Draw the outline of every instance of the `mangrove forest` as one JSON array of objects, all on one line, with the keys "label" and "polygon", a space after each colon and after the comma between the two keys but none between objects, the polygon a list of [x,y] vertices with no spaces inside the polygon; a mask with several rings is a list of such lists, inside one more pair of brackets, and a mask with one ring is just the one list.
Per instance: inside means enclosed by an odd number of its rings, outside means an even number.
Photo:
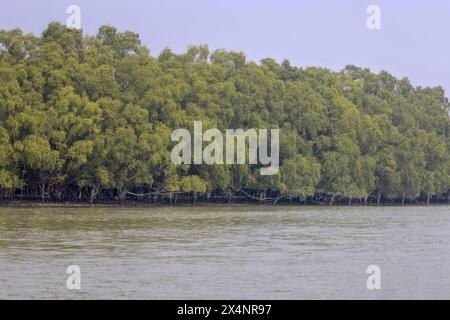
[{"label": "mangrove forest", "polygon": [[[257,203],[332,204],[429,203],[448,202],[450,185],[450,105],[443,88],[415,87],[407,78],[399,79],[385,71],[376,73],[350,64],[339,72],[317,67],[295,67],[287,60],[280,62],[267,58],[257,62],[249,61],[243,53],[224,50],[210,51],[206,45],[191,46],[181,55],[166,48],[154,56],[134,32],[120,32],[112,26],[102,26],[95,36],[52,22],[40,36],[24,33],[19,29],[0,31],[0,198],[4,201],[39,201],[92,203],[133,201],[152,204],[253,202]],[[171,160],[172,132],[179,128],[192,128],[195,121],[202,121],[204,129],[251,128],[279,129],[279,172],[274,175],[260,175],[260,164],[176,165]]]}]

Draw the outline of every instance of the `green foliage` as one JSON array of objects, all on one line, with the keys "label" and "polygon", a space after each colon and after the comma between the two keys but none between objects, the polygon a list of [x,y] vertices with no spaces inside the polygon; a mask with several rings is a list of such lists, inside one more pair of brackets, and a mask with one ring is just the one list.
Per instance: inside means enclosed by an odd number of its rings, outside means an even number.
[{"label": "green foliage", "polygon": [[186,176],[181,179],[181,190],[184,192],[195,192],[202,193],[206,192],[206,184],[200,177],[193,175],[195,176]]},{"label": "green foliage", "polygon": [[[170,198],[175,194],[229,198],[234,194],[255,200],[288,198],[293,199],[342,200],[361,199],[406,200],[438,198],[450,190],[450,136],[449,103],[442,88],[414,88],[407,79],[399,80],[384,71],[378,74],[353,66],[348,66],[339,73],[320,68],[296,68],[286,60],[280,64],[272,59],[263,59],[260,64],[247,61],[244,53],[221,50],[210,52],[207,46],[190,46],[186,53],[178,55],[165,48],[158,57],[152,57],[134,32],[120,32],[112,26],[102,26],[96,36],[89,36],[52,22],[40,37],[22,34],[22,30],[0,31],[0,196],[20,194],[43,199],[76,199],[93,201],[99,197],[123,199],[128,195],[151,195]],[[170,160],[171,134],[175,128],[192,128],[193,120],[202,120],[204,128],[280,128],[280,172],[274,176],[259,176],[259,165],[173,165]]]},{"label": "green foliage", "polygon": [[305,198],[309,196],[313,196],[317,192],[317,187],[320,181],[320,174],[321,166],[319,162],[313,157],[296,156],[295,158],[285,160],[281,169],[283,173],[283,181],[288,194],[291,196],[297,196]]}]

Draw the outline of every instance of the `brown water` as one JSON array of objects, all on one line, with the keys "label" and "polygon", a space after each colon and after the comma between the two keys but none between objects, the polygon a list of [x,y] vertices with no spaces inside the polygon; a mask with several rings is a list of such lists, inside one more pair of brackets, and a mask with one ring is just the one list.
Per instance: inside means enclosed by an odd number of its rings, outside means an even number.
[{"label": "brown water", "polygon": [[[404,299],[450,299],[450,206],[433,207],[320,207],[176,208],[83,208],[74,209],[54,208],[21,209],[0,208],[0,298],[30,299],[111,299],[305,299]],[[81,290],[67,290],[66,285],[66,267],[77,264],[81,269]],[[366,285],[368,265],[378,265],[381,269],[381,290],[368,290]]]}]

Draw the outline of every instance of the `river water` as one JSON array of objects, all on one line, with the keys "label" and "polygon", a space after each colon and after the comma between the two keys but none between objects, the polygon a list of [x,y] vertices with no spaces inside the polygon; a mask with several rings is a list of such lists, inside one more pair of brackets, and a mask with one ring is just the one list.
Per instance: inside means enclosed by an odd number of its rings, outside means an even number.
[{"label": "river water", "polygon": [[[0,299],[304,299],[450,299],[450,206],[431,207],[212,207],[116,208],[0,208]],[[66,286],[66,268],[72,265],[80,266],[81,290],[69,290]],[[371,265],[378,265],[381,288],[372,290],[367,289],[367,268]]]}]

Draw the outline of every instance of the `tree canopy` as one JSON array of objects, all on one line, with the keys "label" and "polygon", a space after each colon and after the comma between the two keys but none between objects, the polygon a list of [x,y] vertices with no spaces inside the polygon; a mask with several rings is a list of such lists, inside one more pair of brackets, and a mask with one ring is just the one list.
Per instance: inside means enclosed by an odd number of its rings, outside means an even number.
[{"label": "tree canopy", "polygon": [[[137,33],[120,32],[111,26],[102,26],[94,37],[56,23],[51,23],[40,37],[24,33],[20,30],[0,31],[0,197],[5,198],[24,198],[48,200],[90,201],[135,199],[158,201],[233,199],[279,202],[286,201],[346,201],[405,201],[447,199],[450,186],[450,105],[442,88],[413,87],[408,79],[397,79],[385,71],[375,74],[369,70],[350,65],[340,72],[315,67],[298,68],[285,61],[279,63],[269,58],[257,63],[247,60],[243,53],[220,50],[210,52],[207,46],[191,46],[182,55],[165,48],[156,58],[141,42]],[[196,120],[202,120],[204,128],[280,128],[280,172],[273,176],[260,176],[258,165],[173,165],[170,159],[172,130],[191,127]]]}]

